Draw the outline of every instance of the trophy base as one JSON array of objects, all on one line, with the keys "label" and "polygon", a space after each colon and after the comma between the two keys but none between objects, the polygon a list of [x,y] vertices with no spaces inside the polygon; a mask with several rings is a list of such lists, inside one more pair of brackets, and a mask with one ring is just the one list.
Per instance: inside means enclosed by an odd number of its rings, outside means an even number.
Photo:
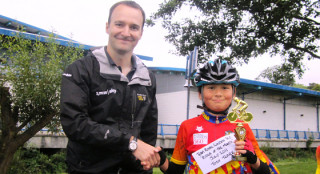
[{"label": "trophy base", "polygon": [[244,157],[240,155],[233,155],[232,158],[234,161],[241,161],[243,162],[247,161],[247,157]]}]

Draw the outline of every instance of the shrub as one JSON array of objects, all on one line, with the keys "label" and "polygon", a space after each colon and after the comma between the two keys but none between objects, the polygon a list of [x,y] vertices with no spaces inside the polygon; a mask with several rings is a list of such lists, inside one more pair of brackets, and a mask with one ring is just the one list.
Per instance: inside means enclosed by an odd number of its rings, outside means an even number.
[{"label": "shrub", "polygon": [[283,149],[266,147],[261,147],[261,150],[268,156],[270,160],[274,162],[279,161],[284,159],[293,158],[300,159],[305,158],[309,158],[316,159],[315,154],[315,150],[310,149],[294,148]]},{"label": "shrub", "polygon": [[66,171],[66,165],[64,161],[65,159],[65,152],[61,151],[51,156],[49,156],[43,153],[41,153],[39,149],[31,148],[29,149],[21,149],[16,152],[14,156],[14,159],[11,166],[10,167],[8,174],[34,174],[57,173],[61,173]]}]

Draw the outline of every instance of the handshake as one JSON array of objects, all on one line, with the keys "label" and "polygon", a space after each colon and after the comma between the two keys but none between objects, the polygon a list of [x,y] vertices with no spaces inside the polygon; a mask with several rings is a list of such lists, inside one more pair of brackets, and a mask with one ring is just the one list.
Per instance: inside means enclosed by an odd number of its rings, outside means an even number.
[{"label": "handshake", "polygon": [[165,167],[164,170],[166,170],[167,166],[166,167],[164,166],[162,166],[166,161],[168,165],[168,161],[166,157],[166,154],[163,152],[161,147],[154,147],[138,139],[137,142],[137,148],[133,153],[133,154],[136,158],[136,159],[140,160],[144,170],[149,170],[155,167],[160,167],[161,165],[161,169],[164,167]]}]

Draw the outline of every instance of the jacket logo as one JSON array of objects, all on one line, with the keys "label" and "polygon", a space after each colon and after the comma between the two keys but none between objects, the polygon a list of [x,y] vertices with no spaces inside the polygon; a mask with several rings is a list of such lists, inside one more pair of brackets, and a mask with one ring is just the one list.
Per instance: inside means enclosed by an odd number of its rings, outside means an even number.
[{"label": "jacket logo", "polygon": [[137,94],[138,100],[141,101],[146,101],[146,95],[144,94]]},{"label": "jacket logo", "polygon": [[72,77],[72,74],[64,73],[61,75],[68,77]]},{"label": "jacket logo", "polygon": [[116,94],[116,89],[111,88],[111,89],[104,91],[96,92],[97,97],[98,96],[103,95]]},{"label": "jacket logo", "polygon": [[110,133],[109,129],[108,129],[104,136],[104,139],[107,139],[108,134]]}]

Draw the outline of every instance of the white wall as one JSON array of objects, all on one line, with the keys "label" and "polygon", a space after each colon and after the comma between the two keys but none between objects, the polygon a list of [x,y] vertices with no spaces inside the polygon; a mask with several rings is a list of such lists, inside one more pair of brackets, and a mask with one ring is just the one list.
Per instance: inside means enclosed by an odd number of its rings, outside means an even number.
[{"label": "white wall", "polygon": [[290,130],[306,131],[308,130],[313,131],[317,131],[317,122],[316,107],[292,104],[287,104],[286,111],[286,122],[287,128],[285,129]]},{"label": "white wall", "polygon": [[[282,97],[278,94],[271,95],[267,92],[256,92],[258,93],[253,93],[245,97],[245,100],[248,104],[247,112],[251,112],[254,116],[253,120],[249,124],[252,129],[259,129],[284,130],[284,121],[283,102]],[[317,125],[316,106],[312,105],[310,100],[301,98],[297,99],[288,100],[286,104],[286,130],[311,131],[317,131]],[[179,124],[187,118],[186,114],[187,110],[187,90],[183,91],[157,94],[158,107],[159,113],[159,124]],[[197,91],[193,90],[190,92],[189,119],[201,114],[202,110],[197,108],[196,105],[201,105],[201,101],[199,100]],[[233,101],[230,111],[236,105]]]},{"label": "white wall", "polygon": [[[283,128],[283,116],[282,112],[283,108],[283,104],[279,102],[279,103],[262,100],[249,99],[245,99],[248,105],[247,112],[251,112],[253,115],[253,119],[249,124],[251,128],[256,129],[267,129],[278,130],[278,129],[282,130]],[[266,112],[264,114],[263,110],[264,111]]]},{"label": "white wall", "polygon": [[[186,120],[187,116],[187,90],[183,91],[168,93],[157,94],[158,108],[158,123],[161,124],[181,124],[182,121]],[[195,107],[200,104],[201,104],[201,102],[198,98],[196,92],[190,92],[189,114],[189,118],[192,118],[200,114],[202,110]]]}]

